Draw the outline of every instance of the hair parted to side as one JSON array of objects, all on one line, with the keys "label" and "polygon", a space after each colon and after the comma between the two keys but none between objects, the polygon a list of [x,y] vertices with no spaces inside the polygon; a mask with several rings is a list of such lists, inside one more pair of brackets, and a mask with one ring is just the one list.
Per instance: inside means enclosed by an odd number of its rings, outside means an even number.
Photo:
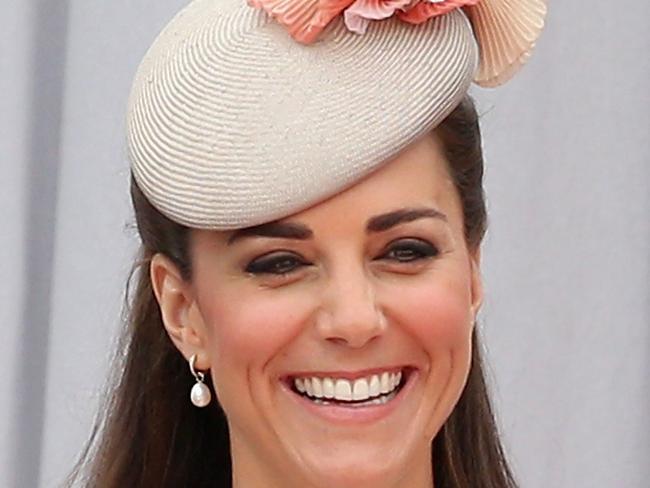
[{"label": "hair parted to side", "polygon": [[[150,260],[157,253],[163,253],[176,264],[185,280],[192,280],[192,270],[188,247],[191,230],[166,218],[150,204],[132,178],[131,194],[142,246],[132,274],[136,285],[131,297],[127,286],[127,319],[119,341],[108,388],[91,436],[74,469],[65,482],[65,486],[78,485],[96,488],[149,487],[172,488],[231,487],[231,462],[228,428],[225,415],[218,404],[202,409],[194,407],[188,399],[192,380],[187,363],[166,334],[149,277]],[[466,385],[454,410],[432,442],[431,456],[435,488],[517,488],[502,447],[485,380],[478,329],[473,327],[471,367]],[[478,116],[472,100],[468,97],[434,130],[442,140],[452,178],[459,194],[463,210],[465,237],[470,250],[478,249],[486,231],[487,220],[483,187],[483,161]],[[210,375],[206,375],[206,383],[211,386]]]}]

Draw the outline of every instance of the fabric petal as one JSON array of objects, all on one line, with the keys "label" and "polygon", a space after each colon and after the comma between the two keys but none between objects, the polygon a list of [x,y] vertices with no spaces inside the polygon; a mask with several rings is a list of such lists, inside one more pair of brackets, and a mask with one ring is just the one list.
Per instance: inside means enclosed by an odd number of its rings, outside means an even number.
[{"label": "fabric petal", "polygon": [[344,22],[346,26],[349,30],[358,34],[365,34],[367,30],[369,24],[369,20],[359,15],[349,11],[350,10],[344,10]]},{"label": "fabric petal", "polygon": [[330,21],[338,15],[351,4],[353,0],[248,0],[248,4],[254,8],[262,9],[279,22],[296,41],[306,44],[314,42]]},{"label": "fabric petal", "polygon": [[416,4],[410,9],[405,12],[398,12],[397,14],[400,19],[411,24],[420,24],[433,17],[446,14],[447,13],[458,8],[476,4],[481,0],[449,0],[444,2],[438,2],[422,1]]},{"label": "fabric petal", "polygon": [[480,60],[479,69],[476,75],[475,82],[481,86],[488,87],[494,87],[502,84],[509,80],[527,61],[544,26],[547,8],[545,0],[483,0],[478,5],[466,8],[466,12],[472,23],[476,37],[480,46]]},{"label": "fabric petal", "polygon": [[370,20],[378,20],[387,18],[393,15],[396,10],[403,8],[410,4],[413,0],[356,0],[344,11],[352,14],[357,15]]}]

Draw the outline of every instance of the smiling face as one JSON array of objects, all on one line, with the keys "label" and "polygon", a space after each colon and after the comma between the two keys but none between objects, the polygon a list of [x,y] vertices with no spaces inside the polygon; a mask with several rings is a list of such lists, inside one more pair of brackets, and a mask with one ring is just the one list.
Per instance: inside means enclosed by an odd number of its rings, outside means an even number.
[{"label": "smiling face", "polygon": [[[382,168],[354,186],[313,207],[272,223],[235,232],[193,231],[191,248],[192,282],[181,285],[184,298],[165,308],[165,262],[153,260],[152,273],[165,322],[176,345],[187,356],[199,353],[198,368],[209,368],[218,398],[229,420],[235,487],[286,487],[431,486],[430,444],[453,409],[463,389],[470,368],[472,326],[482,297],[477,254],[469,251],[464,240],[462,210],[438,140],[427,135]],[[174,320],[185,323],[179,330],[170,325]],[[193,333],[177,332],[189,326]]]}]

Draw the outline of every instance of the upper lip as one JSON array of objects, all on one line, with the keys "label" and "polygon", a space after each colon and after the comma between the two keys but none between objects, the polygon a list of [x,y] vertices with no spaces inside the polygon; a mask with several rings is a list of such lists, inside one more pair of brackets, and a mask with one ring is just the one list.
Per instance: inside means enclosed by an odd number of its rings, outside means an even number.
[{"label": "upper lip", "polygon": [[326,377],[353,380],[385,372],[394,373],[408,369],[414,369],[413,367],[406,365],[400,365],[398,366],[389,366],[370,368],[362,370],[350,371],[335,371],[331,370],[327,371],[323,370],[317,371],[305,371],[293,372],[287,375],[288,378],[307,377]]}]

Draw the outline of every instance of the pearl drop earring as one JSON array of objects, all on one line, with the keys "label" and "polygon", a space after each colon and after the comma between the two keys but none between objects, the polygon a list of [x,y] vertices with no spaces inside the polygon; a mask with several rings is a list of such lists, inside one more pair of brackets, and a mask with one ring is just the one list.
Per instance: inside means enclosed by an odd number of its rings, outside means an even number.
[{"label": "pearl drop earring", "polygon": [[194,367],[197,355],[195,354],[190,357],[189,363],[191,372],[194,377],[195,377],[196,381],[191,390],[190,397],[192,403],[198,407],[205,407],[211,402],[211,393],[209,388],[204,382],[204,373],[196,371]]}]

